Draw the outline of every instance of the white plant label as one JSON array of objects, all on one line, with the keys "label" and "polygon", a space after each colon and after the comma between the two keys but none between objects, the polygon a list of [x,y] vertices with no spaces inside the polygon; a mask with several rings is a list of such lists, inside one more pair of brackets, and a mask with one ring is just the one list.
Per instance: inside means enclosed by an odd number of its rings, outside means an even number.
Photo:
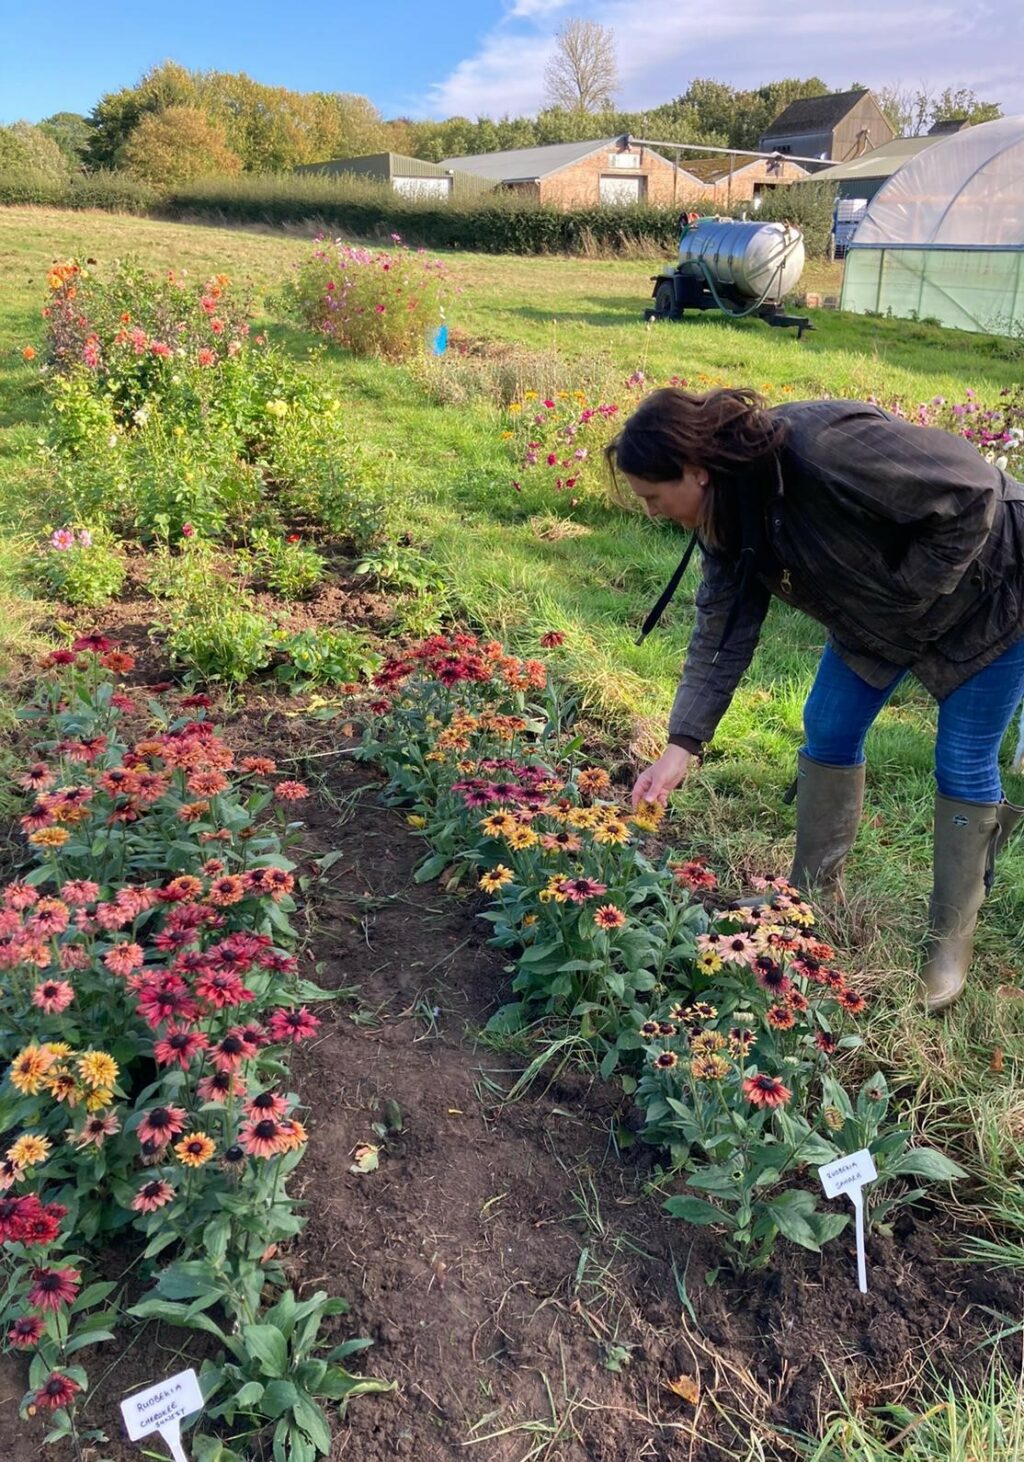
[{"label": "white plant label", "polygon": [[181,1442],[180,1422],[203,1408],[203,1398],[195,1371],[190,1368],[121,1401],[121,1410],[130,1440],[136,1441],[154,1432],[158,1432],[170,1449],[174,1462],[189,1462]]},{"label": "white plant label", "polygon": [[819,1174],[826,1197],[831,1199],[845,1193],[850,1199],[855,1209],[856,1241],[859,1291],[864,1294],[868,1291],[866,1267],[865,1232],[863,1186],[877,1179],[877,1172],[872,1156],[867,1148],[851,1153],[819,1167]]}]

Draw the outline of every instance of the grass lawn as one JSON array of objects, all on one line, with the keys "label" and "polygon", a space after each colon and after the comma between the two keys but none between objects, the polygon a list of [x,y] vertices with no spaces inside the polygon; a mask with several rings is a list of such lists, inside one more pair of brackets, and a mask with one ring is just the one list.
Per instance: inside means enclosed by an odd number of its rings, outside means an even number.
[{"label": "grass lawn", "polygon": [[[596,502],[585,504],[570,531],[557,516],[558,504],[537,487],[511,490],[516,468],[501,432],[505,419],[494,401],[478,395],[441,407],[430,381],[404,369],[329,351],[318,368],[330,373],[358,431],[388,463],[397,513],[415,539],[424,543],[463,612],[531,653],[546,628],[566,631],[566,645],[552,657],[619,753],[623,769],[657,750],[691,620],[692,576],[659,630],[641,649],[633,644],[638,624],[677,560],[682,539],[671,530]],[[1024,1175],[1024,1007],[1018,976],[1024,952],[1024,854],[1014,849],[1003,861],[999,885],[983,916],[979,956],[968,994],[944,1023],[924,1021],[914,981],[929,879],[933,703],[912,685],[899,691],[870,737],[867,816],[833,926],[849,962],[878,994],[869,1039],[931,1140],[952,1147],[980,1180],[963,1202],[1003,1197]],[[816,329],[799,342],[792,333],[714,317],[645,326],[641,315],[659,262],[454,255],[449,262],[461,289],[449,319],[462,338],[514,347],[513,366],[529,386],[531,371],[559,370],[596,387],[642,368],[651,384],[672,377],[759,387],[776,399],[869,394],[914,405],[937,394],[959,398],[967,386],[989,400],[1024,374],[1019,342],[953,333],[917,323],[813,312]],[[39,343],[45,267],[54,256],[138,256],[153,266],[251,278],[260,300],[308,251],[307,237],[33,209],[0,210],[0,525],[5,535],[0,567],[7,659],[45,615],[25,601],[19,574],[22,538],[43,526],[25,485],[30,483],[43,405],[35,367],[21,361],[22,346]],[[674,842],[739,880],[751,871],[784,868],[794,815],[781,802],[800,742],[800,710],[825,636],[817,625],[775,605],[757,656],[704,768],[675,800]],[[303,355],[310,342],[264,307],[274,338]],[[816,265],[805,283],[835,293],[837,271]]]}]

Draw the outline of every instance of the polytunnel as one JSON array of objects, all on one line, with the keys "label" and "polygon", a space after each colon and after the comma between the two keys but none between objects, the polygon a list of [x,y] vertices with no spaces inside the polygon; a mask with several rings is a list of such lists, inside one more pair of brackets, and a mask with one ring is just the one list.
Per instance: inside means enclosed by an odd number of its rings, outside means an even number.
[{"label": "polytunnel", "polygon": [[859,313],[874,312],[905,318],[935,319],[950,327],[1008,335],[1024,334],[1024,115],[971,126],[916,154],[878,190],[865,212],[846,254],[841,307]]}]

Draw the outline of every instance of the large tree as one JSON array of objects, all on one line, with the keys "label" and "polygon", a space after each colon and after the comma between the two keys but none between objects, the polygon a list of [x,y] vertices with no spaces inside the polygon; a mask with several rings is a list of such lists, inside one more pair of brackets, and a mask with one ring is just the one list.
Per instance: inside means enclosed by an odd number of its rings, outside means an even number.
[{"label": "large tree", "polygon": [[69,170],[68,160],[57,144],[42,128],[23,120],[8,126],[0,126],[0,172],[53,183],[66,182]]},{"label": "large tree", "polygon": [[553,107],[579,113],[591,113],[611,107],[618,82],[614,35],[611,29],[591,20],[574,18],[567,21],[557,35],[555,52],[545,70],[546,98]]},{"label": "large tree", "polygon": [[159,113],[147,113],[134,130],[118,156],[118,163],[139,177],[156,185],[185,184],[200,177],[239,172],[242,166],[240,158],[228,147],[223,128],[199,109],[188,107],[170,107]]},{"label": "large tree", "polygon": [[55,142],[72,166],[80,168],[86,158],[92,129],[86,118],[81,114],[66,111],[57,113],[43,120],[38,124],[39,130]]},{"label": "large tree", "polygon": [[898,136],[913,136],[925,134],[933,124],[943,121],[963,121],[971,125],[999,118],[1002,114],[1000,104],[981,101],[972,89],[946,87],[941,93],[929,86],[905,87],[899,82],[877,88],[873,91],[881,108]]}]

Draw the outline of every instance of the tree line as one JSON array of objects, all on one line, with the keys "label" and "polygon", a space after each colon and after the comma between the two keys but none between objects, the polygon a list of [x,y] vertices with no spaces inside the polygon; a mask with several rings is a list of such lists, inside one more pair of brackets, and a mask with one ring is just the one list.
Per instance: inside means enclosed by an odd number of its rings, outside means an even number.
[{"label": "tree line", "polygon": [[[746,91],[712,79],[694,79],[678,97],[644,111],[623,111],[610,104],[615,90],[614,54],[607,45],[589,71],[586,45],[572,53],[568,23],[546,77],[550,104],[533,116],[470,119],[459,115],[440,121],[384,118],[368,98],[350,93],[299,92],[260,84],[242,73],[189,70],[170,60],[150,70],[134,85],[102,96],[89,116],[61,111],[34,127],[24,122],[0,130],[0,171],[121,170],[155,184],[181,184],[211,174],[287,172],[298,165],[389,150],[436,163],[444,158],[625,134],[657,140],[753,149],[772,121],[795,99],[828,94],[831,90],[820,77],[782,79]],[[983,102],[967,87],[939,92],[893,86],[875,92],[899,136],[926,130],[935,121],[958,116],[975,123],[1001,114],[997,104]]]}]

